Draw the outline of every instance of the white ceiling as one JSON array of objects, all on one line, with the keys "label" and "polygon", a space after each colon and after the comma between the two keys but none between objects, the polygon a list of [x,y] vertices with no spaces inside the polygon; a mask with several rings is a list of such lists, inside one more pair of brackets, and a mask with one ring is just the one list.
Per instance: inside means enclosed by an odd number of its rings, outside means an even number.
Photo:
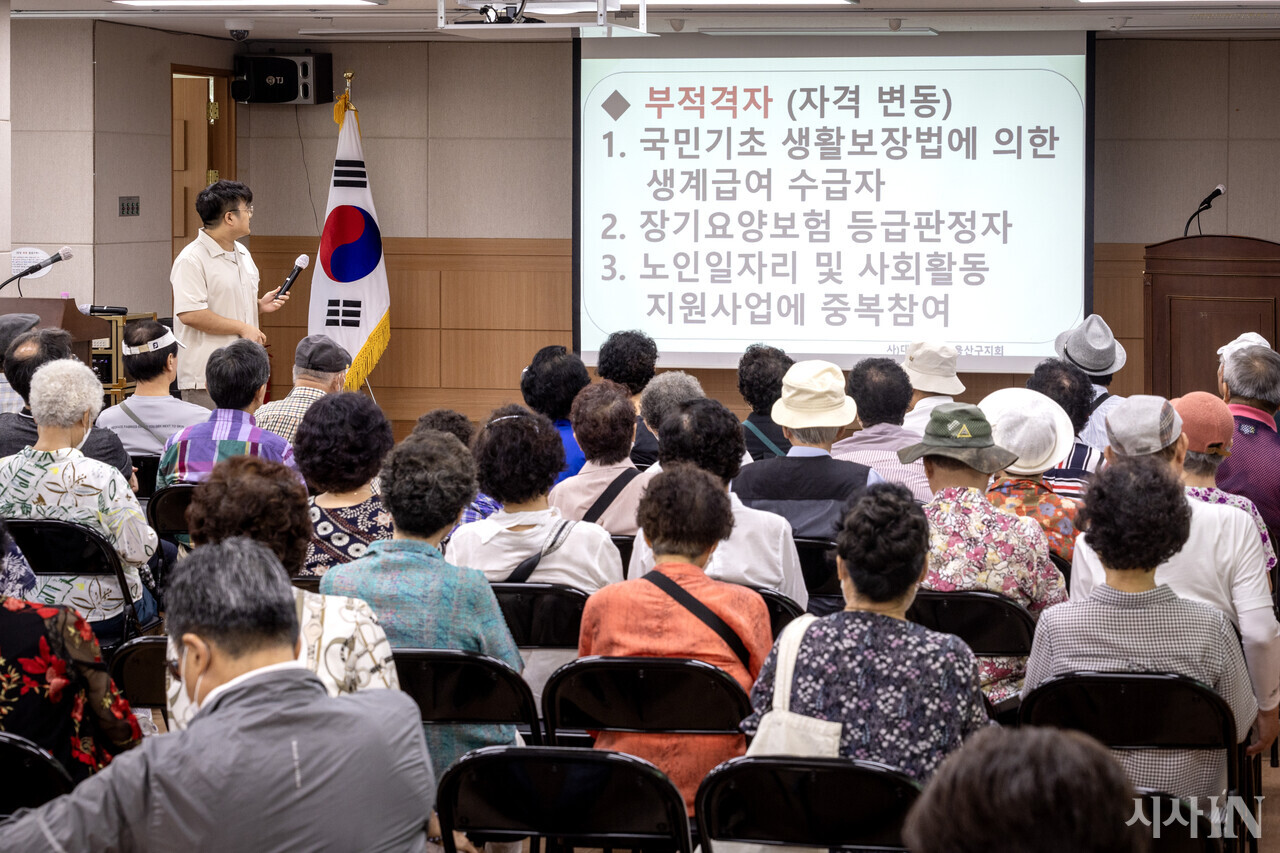
[{"label": "white ceiling", "polygon": [[[1095,3],[1066,0],[1033,3],[1026,0],[863,0],[858,5],[816,6],[780,0],[767,6],[737,7],[731,2],[713,9],[674,5],[649,6],[647,27],[651,33],[696,32],[704,28],[889,28],[895,18],[905,29],[927,27],[942,32],[976,31],[1094,30],[1102,36],[1184,38],[1280,38],[1280,2],[1253,0],[1172,0],[1163,3],[1141,0]],[[436,0],[391,0],[377,7],[273,10],[228,8],[176,11],[126,7],[104,0],[12,0],[13,18],[84,17],[228,39],[227,18],[252,20],[249,47],[255,41],[336,41],[459,40],[459,36],[436,30]],[[572,28],[528,29],[506,25],[476,26],[472,38],[566,40],[576,33]],[[611,15],[619,24],[635,26],[635,0],[623,0],[621,16]],[[543,20],[588,25],[595,15],[541,16]],[[446,0],[451,21],[462,13],[455,0]],[[519,0],[492,0],[499,7]]]}]

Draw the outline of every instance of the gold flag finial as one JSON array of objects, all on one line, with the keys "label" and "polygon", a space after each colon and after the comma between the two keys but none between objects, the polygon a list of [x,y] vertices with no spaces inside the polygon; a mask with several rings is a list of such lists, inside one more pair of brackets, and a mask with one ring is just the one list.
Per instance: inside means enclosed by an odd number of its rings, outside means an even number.
[{"label": "gold flag finial", "polygon": [[343,75],[346,81],[346,91],[349,96],[351,85],[351,81],[354,76],[354,72],[350,70],[346,70]]}]

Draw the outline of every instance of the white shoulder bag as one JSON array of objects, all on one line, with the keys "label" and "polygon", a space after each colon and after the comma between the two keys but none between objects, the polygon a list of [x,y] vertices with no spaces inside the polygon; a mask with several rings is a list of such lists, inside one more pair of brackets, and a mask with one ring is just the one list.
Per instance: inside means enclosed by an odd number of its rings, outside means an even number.
[{"label": "white shoulder bag", "polygon": [[789,755],[807,757],[838,757],[842,726],[841,722],[821,720],[790,711],[789,706],[795,664],[803,636],[816,617],[811,614],[805,614],[789,623],[779,637],[775,665],[772,708],[761,718],[757,733],[747,750],[746,755]]}]

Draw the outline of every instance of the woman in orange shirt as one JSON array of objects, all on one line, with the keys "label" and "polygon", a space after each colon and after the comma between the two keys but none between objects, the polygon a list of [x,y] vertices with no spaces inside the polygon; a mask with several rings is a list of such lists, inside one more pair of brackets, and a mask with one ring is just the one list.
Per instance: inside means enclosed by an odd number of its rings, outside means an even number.
[{"label": "woman in orange shirt", "polygon": [[[726,641],[653,581],[639,578],[607,586],[593,594],[585,606],[578,655],[692,658],[718,666],[749,692],[772,645],[768,613],[762,597],[750,588],[709,579],[702,570],[718,543],[732,532],[733,520],[730,500],[720,480],[689,464],[674,464],[651,480],[637,512],[640,527],[655,556],[655,572],[669,579],[716,614],[736,634],[749,653],[746,667]],[[699,783],[713,766],[745,752],[744,736],[601,732],[595,747],[625,752],[649,760],[665,773],[683,793],[690,815]]]}]

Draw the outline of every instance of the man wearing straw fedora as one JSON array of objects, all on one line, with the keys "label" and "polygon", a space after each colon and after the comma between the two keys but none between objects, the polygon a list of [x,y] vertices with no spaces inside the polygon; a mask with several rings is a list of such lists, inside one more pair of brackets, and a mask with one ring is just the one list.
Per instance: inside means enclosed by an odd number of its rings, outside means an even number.
[{"label": "man wearing straw fedora", "polygon": [[766,458],[742,469],[732,484],[732,490],[746,506],[780,514],[790,522],[795,536],[834,539],[848,503],[863,487],[884,480],[871,469],[863,464],[831,458],[831,448],[842,428],[855,421],[858,406],[845,392],[845,378],[837,366],[828,362],[814,360],[797,362],[784,375],[781,398],[772,406],[771,416],[792,446],[785,457]]},{"label": "man wearing straw fedora", "polygon": [[1094,397],[1089,421],[1079,435],[1081,440],[1100,451],[1104,451],[1108,444],[1105,425],[1106,414],[1125,399],[1112,395],[1108,390],[1113,377],[1125,364],[1127,357],[1124,347],[1118,342],[1109,326],[1099,315],[1090,314],[1080,326],[1059,334],[1055,341],[1055,349],[1059,357],[1079,368],[1092,378]]},{"label": "man wearing straw fedora", "polygon": [[[990,475],[1006,470],[1020,458],[1018,453],[995,444],[989,420],[977,406],[952,402],[935,407],[921,442],[898,451],[904,465],[922,458],[934,497],[924,507],[930,530],[929,567],[921,587],[940,591],[981,590],[996,592],[1028,608],[1033,614],[1068,599],[1064,579],[1049,559],[1048,542],[1038,522],[996,509],[985,495]],[[978,657],[980,683],[989,700],[996,705],[1017,695],[1021,687],[1027,660],[1021,657]]]}]

